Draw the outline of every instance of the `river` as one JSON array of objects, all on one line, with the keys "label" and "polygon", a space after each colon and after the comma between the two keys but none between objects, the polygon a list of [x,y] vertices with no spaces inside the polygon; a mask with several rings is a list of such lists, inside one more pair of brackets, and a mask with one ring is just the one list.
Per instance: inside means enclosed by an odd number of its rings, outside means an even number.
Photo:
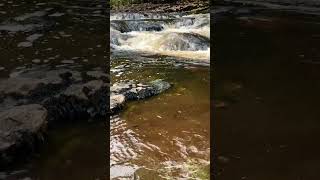
[{"label": "river", "polygon": [[124,82],[130,80],[143,83],[156,79],[163,79],[171,84],[172,88],[165,92],[149,99],[128,103],[122,112],[111,117],[110,152],[111,179],[126,178],[147,179],[198,178],[207,179],[209,175],[210,153],[210,65],[210,30],[208,14],[157,14],[120,13],[111,15],[110,39],[111,53],[111,83]]}]

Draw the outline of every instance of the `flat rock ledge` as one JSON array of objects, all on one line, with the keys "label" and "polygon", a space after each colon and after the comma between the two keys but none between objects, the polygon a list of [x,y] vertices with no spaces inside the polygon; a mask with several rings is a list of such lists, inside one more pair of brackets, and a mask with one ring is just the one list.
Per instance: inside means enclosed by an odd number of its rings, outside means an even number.
[{"label": "flat rock ledge", "polygon": [[[170,88],[170,84],[162,80],[156,80],[145,84],[137,83],[131,81],[116,83],[110,87],[108,74],[99,68],[88,70],[79,70],[64,68],[55,68],[43,67],[36,67],[14,72],[8,78],[0,79],[0,168],[4,168],[18,161],[29,159],[39,146],[43,144],[46,140],[48,128],[54,128],[56,124],[61,123],[92,119],[100,119],[109,115],[119,112],[127,101],[144,99],[158,94]],[[111,96],[109,100],[109,92]]]}]

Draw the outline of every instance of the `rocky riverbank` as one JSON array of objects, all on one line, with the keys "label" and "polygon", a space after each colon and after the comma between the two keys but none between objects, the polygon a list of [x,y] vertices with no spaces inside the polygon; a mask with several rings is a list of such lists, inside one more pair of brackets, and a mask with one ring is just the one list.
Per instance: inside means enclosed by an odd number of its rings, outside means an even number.
[{"label": "rocky riverbank", "polygon": [[111,86],[111,101],[109,105],[109,77],[106,71],[100,68],[92,69],[84,72],[74,67],[56,67],[39,66],[20,71],[12,72],[8,78],[0,80],[0,94],[1,98],[0,109],[0,155],[0,164],[2,168],[17,161],[29,159],[34,151],[45,142],[48,129],[54,127],[58,123],[63,123],[67,121],[75,122],[79,120],[90,119],[96,119],[99,117],[107,117],[107,115],[117,113],[124,105],[125,101],[143,99],[158,94],[169,88],[171,85],[161,80],[157,80],[145,85],[140,83],[136,84],[130,82],[116,83]]},{"label": "rocky riverbank", "polygon": [[111,13],[128,12],[133,12],[140,13],[144,12],[153,13],[164,13],[181,12],[198,13],[200,12],[205,13],[209,11],[210,5],[209,1],[195,0],[190,0],[186,1],[180,1],[173,3],[147,3],[133,4],[121,6],[116,6],[112,7],[111,12]]}]

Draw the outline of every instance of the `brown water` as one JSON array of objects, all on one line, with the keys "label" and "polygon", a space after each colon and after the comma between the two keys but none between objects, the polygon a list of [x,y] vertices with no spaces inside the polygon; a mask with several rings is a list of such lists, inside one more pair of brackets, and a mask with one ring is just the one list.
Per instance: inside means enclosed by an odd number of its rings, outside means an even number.
[{"label": "brown water", "polygon": [[121,60],[113,61],[112,67],[121,64],[131,64],[120,77],[112,76],[112,81],[116,82],[121,80],[130,79],[138,79],[138,82],[146,82],[150,80],[160,78],[172,83],[173,87],[168,91],[162,94],[144,101],[130,102],[121,114],[111,117],[111,150],[111,170],[111,178],[116,179],[122,177],[148,179],[197,178],[207,179],[209,171],[210,141],[210,113],[209,88],[210,90],[209,68],[198,66],[177,67],[167,62],[135,63]]},{"label": "brown water", "polygon": [[159,78],[171,83],[173,86],[170,90],[162,94],[144,101],[132,102],[127,105],[123,112],[118,115],[111,118],[111,169],[111,178],[116,179],[122,177],[132,178],[151,179],[194,178],[205,177],[202,179],[207,179],[209,171],[210,141],[210,110],[209,91],[210,83],[208,67],[180,64],[173,61],[166,60],[154,55],[145,59],[139,58],[135,61],[129,58],[112,60],[111,71],[120,65],[126,65],[120,76],[118,72],[112,73],[112,82],[118,82],[122,80],[134,80],[137,82],[146,82]]},{"label": "brown water", "polygon": [[300,15],[266,11],[262,11],[255,15],[244,17],[225,16],[216,21],[215,28],[216,57],[214,79],[215,84],[213,93],[216,107],[213,111],[214,117],[214,135],[217,169],[217,179],[288,180],[311,180],[319,179],[318,163],[320,159],[319,152],[320,147],[316,141],[320,136],[319,110],[317,105],[320,99],[319,93],[320,87],[319,79],[320,75],[319,56],[320,30],[319,17],[306,16]]},{"label": "brown water", "polygon": [[[73,1],[61,0],[49,1],[37,0],[33,1],[23,0],[0,1],[0,36],[1,40],[0,45],[0,74],[1,78],[8,76],[11,72],[39,65],[77,67],[77,69],[100,68],[107,67],[107,54],[106,43],[107,37],[105,9],[104,4],[99,1],[93,0],[87,1],[79,0]],[[0,170],[0,175],[13,173],[6,179],[14,179],[28,177],[35,179],[47,180],[54,179],[91,179],[102,178],[105,172],[106,164],[105,148],[107,147],[105,140],[105,127],[104,120],[96,121],[89,123],[85,120],[79,120],[79,122],[73,124],[69,124],[49,131],[49,138],[47,144],[40,149],[39,153],[31,157],[31,161],[25,162],[14,167],[11,172]]]}]

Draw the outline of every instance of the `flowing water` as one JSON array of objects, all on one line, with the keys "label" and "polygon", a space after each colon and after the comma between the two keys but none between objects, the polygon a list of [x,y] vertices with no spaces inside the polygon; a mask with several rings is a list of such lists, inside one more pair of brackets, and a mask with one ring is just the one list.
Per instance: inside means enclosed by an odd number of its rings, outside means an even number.
[{"label": "flowing water", "polygon": [[217,154],[217,179],[257,179],[262,180],[279,179],[284,180],[303,179],[314,180],[319,179],[318,163],[320,159],[319,152],[319,146],[316,140],[320,137],[319,130],[319,115],[318,104],[320,99],[319,92],[320,88],[319,79],[320,75],[319,56],[320,30],[319,17],[290,13],[261,10],[253,13],[245,9],[241,12],[250,12],[246,15],[226,16],[217,16],[215,26],[216,59],[214,77],[215,85],[213,93],[216,107],[214,111],[214,124],[215,146],[214,150]]},{"label": "flowing water", "polygon": [[142,83],[157,79],[162,79],[172,84],[172,88],[162,94],[143,101],[129,102],[121,113],[111,117],[110,152],[111,179],[177,179],[181,178],[192,179],[208,179],[209,174],[210,152],[210,95],[209,52],[210,48],[209,41],[209,14],[188,15],[168,14],[111,14],[110,36],[111,40],[111,79],[112,83],[131,80]]},{"label": "flowing water", "polygon": [[[108,38],[106,28],[106,19],[104,3],[97,0],[77,0],[73,1],[63,0],[45,1],[47,0],[36,0],[32,1],[24,0],[2,0],[0,3],[0,74],[1,78],[8,77],[12,71],[18,71],[39,65],[57,67],[64,66],[80,70],[84,70],[92,68],[102,68],[107,67],[106,61],[108,63],[106,44]],[[0,178],[9,179],[15,179],[27,177],[44,180],[55,179],[94,179],[103,177],[106,166],[105,153],[106,143],[104,143],[105,137],[105,127],[104,120],[88,123],[86,119],[82,122],[69,124],[50,131],[48,142],[40,151],[37,155],[30,157],[31,161],[21,163],[10,170],[0,170]]]}]

